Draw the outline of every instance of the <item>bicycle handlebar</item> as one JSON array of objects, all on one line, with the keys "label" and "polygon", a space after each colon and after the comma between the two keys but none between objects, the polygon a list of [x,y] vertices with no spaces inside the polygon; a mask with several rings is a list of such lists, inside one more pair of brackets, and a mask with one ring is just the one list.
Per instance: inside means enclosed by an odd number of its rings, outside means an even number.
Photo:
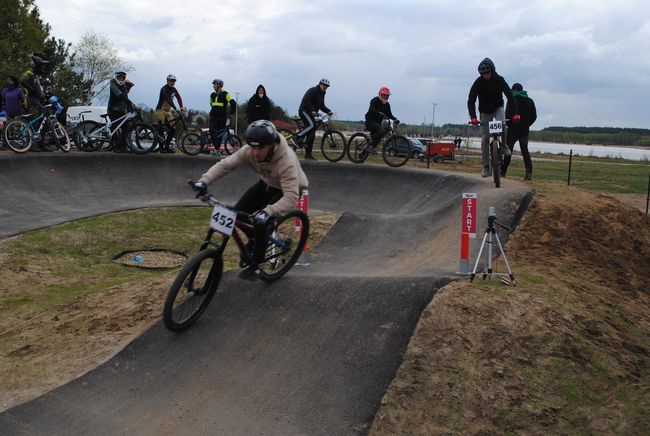
[{"label": "bicycle handlebar", "polygon": [[[239,216],[245,216],[248,220],[252,220],[253,214],[252,214],[234,209],[232,206],[225,204],[221,202],[215,197],[206,191],[201,191],[195,196],[202,201],[214,206],[218,205],[226,208],[234,212]],[[194,190],[194,180],[188,179],[187,184]]]}]

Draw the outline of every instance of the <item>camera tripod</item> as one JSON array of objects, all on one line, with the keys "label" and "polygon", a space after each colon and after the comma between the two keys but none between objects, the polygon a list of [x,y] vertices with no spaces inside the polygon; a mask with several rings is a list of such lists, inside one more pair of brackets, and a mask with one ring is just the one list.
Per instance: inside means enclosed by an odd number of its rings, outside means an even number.
[{"label": "camera tripod", "polygon": [[[486,267],[483,271],[483,280],[494,274],[495,275],[509,276],[512,284],[515,285],[515,279],[504,252],[503,247],[496,231],[495,225],[509,231],[510,229],[496,221],[496,215],[494,207],[489,207],[488,218],[488,226],[485,232],[473,270],[470,277],[470,281],[474,280],[480,259],[487,242],[487,249],[485,254],[486,260]],[[503,257],[508,273],[499,273],[493,272],[492,264],[493,254],[493,237],[496,241],[500,253]]]}]

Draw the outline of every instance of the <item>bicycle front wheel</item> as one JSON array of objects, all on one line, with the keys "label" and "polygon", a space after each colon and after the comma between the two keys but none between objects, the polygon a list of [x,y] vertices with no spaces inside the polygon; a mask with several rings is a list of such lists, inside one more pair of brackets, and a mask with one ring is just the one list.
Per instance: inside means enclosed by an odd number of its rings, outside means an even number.
[{"label": "bicycle front wheel", "polygon": [[321,142],[321,151],[326,160],[333,162],[338,162],[346,155],[346,141],[344,135],[339,131],[335,130],[331,130],[323,135]]},{"label": "bicycle front wheel", "polygon": [[71,142],[68,133],[64,127],[60,122],[56,121],[51,127],[48,132],[46,136],[46,143],[50,142],[56,144],[57,147],[64,152],[69,152],[71,149]]},{"label": "bicycle front wheel", "polygon": [[354,163],[363,163],[367,158],[369,154],[369,150],[370,140],[369,136],[361,132],[356,133],[352,134],[348,141],[347,148],[347,152],[349,160]]},{"label": "bicycle front wheel", "polygon": [[169,290],[163,309],[163,320],[166,327],[171,331],[180,332],[191,326],[200,316],[206,308],[215,294],[223,272],[223,259],[220,253],[214,249],[206,249],[194,256],[181,270]]},{"label": "bicycle front wheel", "polygon": [[184,153],[188,155],[194,156],[198,154],[203,150],[205,146],[204,136],[201,131],[188,130],[181,138],[179,142],[179,149]]},{"label": "bicycle front wheel", "polygon": [[132,151],[137,154],[145,154],[154,150],[158,144],[158,136],[153,126],[146,123],[134,123],[128,131],[127,136],[127,143]]},{"label": "bicycle front wheel", "polygon": [[493,178],[495,185],[495,187],[500,188],[500,145],[498,140],[494,139],[491,143],[490,147]]},{"label": "bicycle front wheel", "polygon": [[399,167],[404,165],[409,159],[412,153],[411,143],[406,137],[399,135],[393,135],[387,139],[382,149],[382,158],[386,164],[392,167]]},{"label": "bicycle front wheel", "polygon": [[11,120],[4,128],[5,141],[11,150],[17,153],[24,153],[28,151],[32,145],[33,135],[32,131],[27,125],[27,124],[20,120]]},{"label": "bicycle front wheel", "polygon": [[228,134],[224,146],[225,146],[225,150],[228,155],[230,155],[234,153],[240,149],[242,145],[240,138],[236,135],[234,135]]},{"label": "bicycle front wheel", "polygon": [[307,215],[302,211],[296,209],[281,217],[273,220],[269,226],[269,233],[266,253],[264,261],[258,265],[261,271],[260,278],[265,281],[273,281],[277,280],[287,273],[299,258],[303,251],[309,235],[309,220]]}]

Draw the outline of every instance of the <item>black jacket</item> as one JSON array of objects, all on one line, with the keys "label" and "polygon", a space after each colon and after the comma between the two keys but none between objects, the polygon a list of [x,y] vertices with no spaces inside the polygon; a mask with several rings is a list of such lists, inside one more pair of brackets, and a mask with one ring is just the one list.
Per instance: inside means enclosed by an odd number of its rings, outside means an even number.
[{"label": "black jacket", "polygon": [[[260,84],[257,88],[255,93],[248,101],[246,110],[247,120],[249,124],[258,120],[270,120],[271,102],[267,95],[264,86]],[[265,95],[261,98],[257,95],[261,88]]]},{"label": "black jacket", "polygon": [[322,111],[326,113],[333,112],[328,108],[326,107],[324,101],[326,92],[320,90],[320,85],[316,85],[316,86],[308,89],[304,95],[300,104],[299,108],[299,112],[305,111],[309,113],[314,112]]},{"label": "black jacket", "polygon": [[[517,102],[519,114],[521,118],[519,122],[514,123],[511,121],[508,122],[508,133],[512,132],[517,134],[518,137],[529,135],[529,127],[534,123],[537,118],[536,108],[533,100],[527,96],[526,91],[521,91],[519,92],[515,92],[513,101]],[[510,119],[516,112],[515,111],[513,105],[509,102],[506,107],[506,118]]]},{"label": "black jacket", "polygon": [[365,120],[380,123],[384,117],[384,116],[395,121],[396,117],[392,113],[389,102],[382,103],[380,98],[377,96],[372,98],[370,102],[368,111],[365,115]]},{"label": "black jacket", "polygon": [[476,118],[476,109],[475,105],[477,97],[479,102],[478,109],[480,113],[493,113],[500,107],[504,106],[503,94],[505,94],[509,103],[513,104],[515,113],[519,113],[516,103],[512,103],[514,101],[512,92],[510,88],[503,77],[493,71],[490,80],[486,80],[481,76],[476,79],[470,90],[467,102],[470,118]]},{"label": "black jacket", "polygon": [[125,113],[133,107],[133,103],[129,100],[127,91],[123,83],[121,86],[116,79],[111,79],[110,84],[110,93],[107,108],[108,112],[114,112]]}]

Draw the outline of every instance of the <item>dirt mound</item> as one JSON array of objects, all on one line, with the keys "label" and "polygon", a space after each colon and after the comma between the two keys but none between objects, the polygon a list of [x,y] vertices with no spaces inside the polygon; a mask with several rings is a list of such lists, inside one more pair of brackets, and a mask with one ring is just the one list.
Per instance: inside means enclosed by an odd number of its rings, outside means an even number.
[{"label": "dirt mound", "polygon": [[[395,379],[385,395],[370,434],[569,434],[577,431],[589,434],[648,434],[650,430],[650,306],[650,218],[613,198],[558,186],[539,187],[536,198],[505,249],[518,282],[518,287],[502,286],[498,280],[458,281],[439,291],[423,314]],[[497,263],[498,270],[503,271],[503,263]]]}]

